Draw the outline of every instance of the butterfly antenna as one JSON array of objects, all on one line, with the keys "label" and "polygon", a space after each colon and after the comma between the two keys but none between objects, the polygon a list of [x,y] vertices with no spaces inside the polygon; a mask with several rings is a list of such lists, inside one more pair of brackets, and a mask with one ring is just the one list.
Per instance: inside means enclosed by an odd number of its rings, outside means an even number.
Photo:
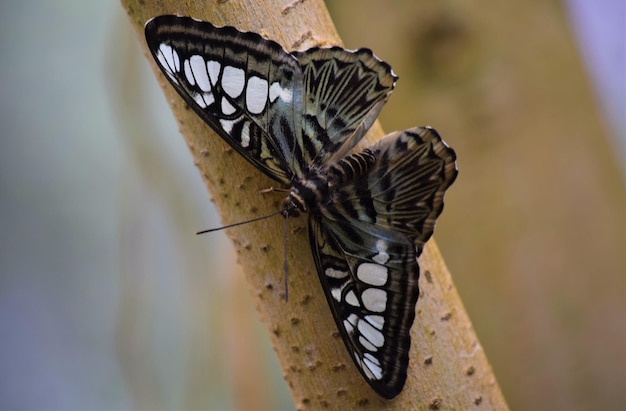
[{"label": "butterfly antenna", "polygon": [[248,220],[219,227],[217,228],[208,229],[196,232],[196,235],[198,235],[218,231],[229,228],[254,222],[272,217],[276,215],[284,213],[284,209],[282,209],[264,216],[258,217]]},{"label": "butterfly antenna", "polygon": [[281,214],[285,216],[284,235],[284,259],[283,263],[285,290],[285,300],[288,301],[288,260],[287,256],[288,246],[288,223],[289,211],[294,207],[291,203],[281,209],[267,215],[258,217],[248,220],[219,227],[196,232],[197,235],[213,232],[246,224],[269,218]]},{"label": "butterfly antenna", "polygon": [[284,272],[285,296],[285,301],[288,302],[288,261],[287,256],[288,244],[288,221],[289,213],[285,212],[284,238],[284,260],[283,264]]}]

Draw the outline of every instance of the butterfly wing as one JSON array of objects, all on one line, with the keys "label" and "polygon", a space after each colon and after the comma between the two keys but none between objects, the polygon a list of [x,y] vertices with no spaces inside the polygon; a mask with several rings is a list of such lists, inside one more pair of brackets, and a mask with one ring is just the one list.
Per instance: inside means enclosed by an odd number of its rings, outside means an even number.
[{"label": "butterfly wing", "polygon": [[304,161],[314,167],[341,158],[359,141],[374,122],[395,85],[397,78],[389,65],[379,59],[368,49],[361,49],[354,51],[347,50],[337,47],[329,48],[312,48],[305,51],[292,53],[301,65],[303,74],[303,93],[302,142]]},{"label": "butterfly wing", "polygon": [[265,39],[257,34],[242,32],[232,27],[216,27],[207,22],[198,21],[188,17],[163,15],[146,22],[145,33],[149,48],[161,70],[172,85],[189,106],[215,131],[237,151],[268,176],[287,184],[293,175],[300,176],[303,164],[287,160],[293,158],[294,142],[300,140],[302,104],[302,73],[299,63],[277,43]]},{"label": "butterfly wing", "polygon": [[302,178],[309,167],[318,168],[323,164],[344,156],[363,136],[373,123],[393,88],[397,79],[390,66],[377,58],[367,49],[351,51],[337,47],[315,48],[300,52],[287,53],[278,43],[263,38],[255,33],[242,32],[232,27],[219,27],[187,17],[164,15],[146,22],[145,33],[149,49],[168,80],[192,109],[231,146],[267,175],[286,184],[294,177]]},{"label": "butterfly wing", "polygon": [[[443,210],[445,192],[457,177],[456,155],[435,130],[429,127],[417,127],[412,129],[391,133],[364,152],[374,153],[376,160],[367,172],[349,181],[343,181],[336,192],[334,201],[338,210],[380,227],[405,234],[413,240],[419,255],[425,242],[430,238],[434,230],[436,220]],[[355,154],[331,166],[329,172],[333,179],[351,177],[340,170],[355,169],[351,162],[360,155]]]},{"label": "butterfly wing", "polygon": [[406,380],[410,343],[410,329],[415,317],[415,307],[419,294],[419,266],[417,260],[424,243],[432,234],[435,221],[443,207],[443,194],[456,177],[455,154],[431,128],[418,128],[390,135],[371,148],[343,159],[328,170],[330,180],[334,186],[331,201],[310,217],[310,238],[316,267],[337,326],[357,367],[370,385],[384,398],[393,398],[400,392]]},{"label": "butterfly wing", "polygon": [[382,396],[389,399],[395,397],[403,388],[406,378],[410,341],[409,332],[415,316],[414,309],[419,293],[418,285],[419,269],[417,264],[415,248],[409,238],[389,230],[376,230],[373,226],[353,221],[336,221],[331,224],[311,216],[310,221],[310,238],[315,262],[330,308],[348,351],[357,367],[368,383]]}]

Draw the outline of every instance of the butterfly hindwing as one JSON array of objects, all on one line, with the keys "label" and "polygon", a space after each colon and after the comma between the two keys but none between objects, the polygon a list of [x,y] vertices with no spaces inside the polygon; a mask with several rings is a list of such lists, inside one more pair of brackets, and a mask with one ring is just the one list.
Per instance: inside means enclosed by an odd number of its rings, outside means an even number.
[{"label": "butterfly hindwing", "polygon": [[[457,173],[455,152],[446,145],[436,131],[429,127],[417,127],[412,129],[397,131],[386,136],[373,146],[331,165],[328,171],[331,179],[337,179],[341,181],[333,191],[333,207],[341,213],[383,228],[406,234],[413,239],[419,255],[423,246],[433,233],[436,220],[443,210],[443,200],[446,189],[455,181]],[[353,165],[356,159],[363,157],[363,152],[375,157],[367,166],[367,172],[363,172]],[[355,170],[352,175],[346,175],[346,170]]]},{"label": "butterfly hindwing", "polygon": [[326,219],[316,219],[313,215],[310,219],[310,240],[318,273],[335,321],[350,355],[359,370],[369,384],[384,398],[393,398],[400,392],[406,380],[410,337],[409,331],[414,319],[419,290],[418,286],[419,268],[417,264],[415,247],[408,237],[389,230],[378,229],[371,225],[352,220],[334,221],[330,225]]},{"label": "butterfly hindwing", "polygon": [[336,47],[330,48],[315,48],[293,53],[302,66],[304,86],[302,127],[306,162],[314,166],[318,166],[335,158],[341,158],[359,141],[374,122],[395,85],[397,78],[388,64],[381,61],[368,48],[351,51]]}]

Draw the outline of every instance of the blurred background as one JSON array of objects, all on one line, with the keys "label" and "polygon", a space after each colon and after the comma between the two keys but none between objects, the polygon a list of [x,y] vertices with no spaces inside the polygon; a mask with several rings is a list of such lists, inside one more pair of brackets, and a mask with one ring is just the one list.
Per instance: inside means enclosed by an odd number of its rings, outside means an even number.
[{"label": "blurred background", "polygon": [[[114,2],[66,2],[5,2],[0,5],[0,127],[0,406],[1,410],[242,409],[295,409],[264,329],[259,323],[225,235],[218,233],[196,238],[194,231],[220,224],[209,197],[121,6]],[[515,410],[626,410],[626,208],[624,184],[626,173],[626,120],[625,5],[622,0],[510,1],[388,2],[345,0],[326,2],[348,48],[367,46],[392,65],[401,80],[380,118],[386,131],[428,124],[436,128],[458,153],[460,174],[450,193],[435,236],[509,404]]]}]

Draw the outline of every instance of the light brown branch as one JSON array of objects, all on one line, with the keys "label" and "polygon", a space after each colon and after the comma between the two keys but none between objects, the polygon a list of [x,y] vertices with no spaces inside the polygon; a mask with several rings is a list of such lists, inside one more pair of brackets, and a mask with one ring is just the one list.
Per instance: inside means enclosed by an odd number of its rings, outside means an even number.
[{"label": "light brown branch", "polygon": [[[507,410],[506,404],[435,243],[431,240],[420,260],[423,276],[421,280],[422,296],[417,306],[417,315],[412,330],[412,347],[408,379],[404,391],[393,401],[383,400],[368,386],[354,366],[339,336],[317,277],[308,241],[306,218],[290,219],[289,247],[288,251],[290,299],[285,303],[282,272],[283,250],[283,225],[277,218],[229,230],[229,235],[237,249],[238,257],[254,295],[258,312],[267,328],[298,409],[352,409],[369,406],[375,409],[403,410],[424,409],[486,409]],[[188,15],[220,25],[232,25],[244,30],[259,32],[291,49],[294,44],[302,48],[318,45],[341,44],[323,2],[316,0],[295,1],[282,6],[268,0],[250,2],[228,1],[199,2],[193,6],[184,1],[121,0],[144,46],[143,27],[148,18],[163,14]],[[259,190],[271,187],[274,183],[257,171],[208,128],[183,102],[159,73],[159,77],[191,151],[225,224],[241,221],[277,210],[283,197],[274,193],[259,194]],[[370,142],[383,135],[377,123],[367,137]]]}]

